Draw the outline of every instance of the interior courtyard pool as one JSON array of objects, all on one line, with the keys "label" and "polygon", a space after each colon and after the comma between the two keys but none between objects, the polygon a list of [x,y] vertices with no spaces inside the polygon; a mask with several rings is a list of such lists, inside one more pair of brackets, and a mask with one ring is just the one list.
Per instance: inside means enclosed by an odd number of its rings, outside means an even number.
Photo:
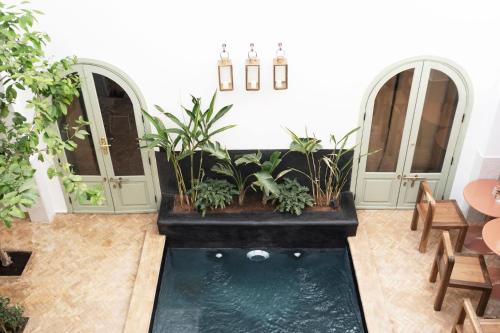
[{"label": "interior courtyard pool", "polygon": [[160,279],[151,331],[156,333],[165,332],[186,333],[201,332],[226,333],[337,332],[348,333],[365,332],[363,316],[351,264],[348,248],[296,249],[274,248],[251,249],[231,248],[218,249],[192,248],[174,248],[168,247],[164,256],[163,274]]}]

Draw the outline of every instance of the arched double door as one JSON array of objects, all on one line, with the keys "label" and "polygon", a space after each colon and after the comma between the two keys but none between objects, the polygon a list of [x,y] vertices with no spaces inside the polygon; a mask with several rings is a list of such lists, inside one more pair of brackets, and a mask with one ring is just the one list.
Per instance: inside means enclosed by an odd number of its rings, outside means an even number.
[{"label": "arched double door", "polygon": [[421,179],[426,179],[432,188],[435,197],[441,200],[451,182],[450,171],[458,156],[457,143],[463,127],[467,102],[467,88],[463,78],[454,68],[441,62],[422,60],[407,63],[391,71],[375,84],[366,101],[362,137],[356,183],[356,202],[359,207],[374,208],[406,208],[413,207]]},{"label": "arched double door", "polygon": [[74,171],[89,187],[99,189],[104,193],[105,201],[102,205],[96,206],[85,200],[72,195],[67,197],[68,205],[76,212],[139,212],[156,211],[158,199],[156,184],[156,167],[153,153],[140,148],[139,138],[143,136],[146,129],[141,109],[145,107],[125,76],[106,67],[92,64],[77,64],[73,68],[80,78],[81,83],[80,94],[69,107],[67,115],[61,118],[57,124],[62,138],[71,137],[74,133],[73,127],[77,124],[78,118],[81,117],[90,123],[85,129],[91,134],[81,140],[76,138],[77,146],[73,151],[67,150],[60,158],[72,165]]}]

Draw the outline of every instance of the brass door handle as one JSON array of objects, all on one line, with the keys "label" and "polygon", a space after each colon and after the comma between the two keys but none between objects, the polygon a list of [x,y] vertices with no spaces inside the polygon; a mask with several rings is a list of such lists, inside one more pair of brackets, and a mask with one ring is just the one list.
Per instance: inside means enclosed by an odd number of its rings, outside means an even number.
[{"label": "brass door handle", "polygon": [[103,138],[100,138],[100,144],[101,150],[103,153],[104,154],[108,154],[109,150],[109,147],[112,145],[108,144],[108,143],[105,137],[101,137]]},{"label": "brass door handle", "polygon": [[115,188],[117,187],[121,189],[122,187],[122,183],[124,182],[128,182],[128,180],[121,177],[120,177],[117,179],[111,177],[110,176],[109,181],[113,183],[113,188]]},{"label": "brass door handle", "polygon": [[419,177],[418,175],[413,176],[409,176],[403,175],[402,179],[405,180],[410,181],[410,187],[414,187],[415,182],[420,180],[424,180],[427,178],[423,177]]}]

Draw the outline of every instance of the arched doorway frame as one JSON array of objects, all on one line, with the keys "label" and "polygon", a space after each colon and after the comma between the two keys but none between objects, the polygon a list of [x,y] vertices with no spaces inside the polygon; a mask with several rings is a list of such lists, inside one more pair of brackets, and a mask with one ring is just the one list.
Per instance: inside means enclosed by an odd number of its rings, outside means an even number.
[{"label": "arched doorway frame", "polygon": [[[465,136],[467,130],[473,103],[473,90],[471,81],[465,70],[461,66],[449,59],[437,56],[425,55],[401,60],[383,69],[372,81],[365,92],[360,107],[358,122],[360,129],[357,135],[350,189],[356,196],[356,188],[358,180],[361,149],[363,142],[369,138],[364,137],[365,126],[371,126],[371,124],[367,124],[365,120],[368,112],[374,112],[370,105],[370,100],[373,100],[390,75],[394,75],[409,68],[412,63],[430,61],[438,63],[443,65],[454,71],[460,79],[465,89],[465,99],[464,116],[453,154],[453,163],[449,170],[446,182],[443,198],[448,198],[450,194],[457,169]],[[379,207],[382,208],[395,208],[393,207]]]},{"label": "arched doorway frame", "polygon": [[[139,88],[135,82],[124,71],[113,65],[103,61],[87,58],[78,58],[75,65],[85,66],[85,65],[98,67],[115,75],[125,82],[127,88],[131,90],[139,104],[140,108],[134,110],[137,119],[143,119],[141,123],[144,129],[144,133],[151,133],[151,129],[149,123],[145,121],[142,114],[138,114],[139,110],[148,110],[146,101]],[[160,206],[161,202],[161,192],[158,171],[156,160],[155,151],[149,149],[147,153],[150,166],[151,176],[153,183],[153,187],[157,210]],[[68,212],[74,212],[73,205],[69,195],[63,190],[64,196]]]}]

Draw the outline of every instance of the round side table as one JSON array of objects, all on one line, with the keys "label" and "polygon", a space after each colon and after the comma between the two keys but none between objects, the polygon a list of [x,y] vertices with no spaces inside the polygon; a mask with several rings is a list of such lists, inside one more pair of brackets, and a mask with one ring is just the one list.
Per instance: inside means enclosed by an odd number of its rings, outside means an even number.
[{"label": "round side table", "polygon": [[480,179],[472,182],[467,185],[464,189],[463,195],[468,204],[477,211],[489,217],[498,218],[500,217],[500,204],[496,202],[492,194],[493,188],[496,186],[500,186],[500,181],[493,179]]}]

